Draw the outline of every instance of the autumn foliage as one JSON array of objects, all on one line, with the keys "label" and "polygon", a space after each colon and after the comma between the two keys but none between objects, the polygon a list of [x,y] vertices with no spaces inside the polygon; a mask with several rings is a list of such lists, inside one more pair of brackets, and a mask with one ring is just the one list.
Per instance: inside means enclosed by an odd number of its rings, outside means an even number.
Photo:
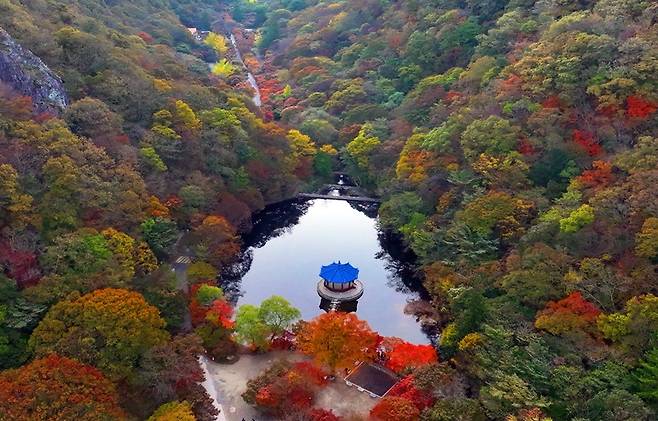
[{"label": "autumn foliage", "polygon": [[593,157],[601,154],[603,150],[601,146],[595,138],[593,133],[587,131],[581,130],[574,130],[572,134],[572,138],[574,143],[581,147],[588,155]]},{"label": "autumn foliage", "polygon": [[141,354],[156,345],[161,344],[169,339],[168,333],[164,330],[165,322],[159,315],[158,309],[148,304],[141,294],[123,289],[108,289],[97,290],[71,301],[61,301],[52,307],[34,331],[29,342],[38,357],[54,352],[75,358],[98,367],[113,379],[128,376]]},{"label": "autumn foliage", "polygon": [[410,401],[401,397],[389,397],[387,396],[380,400],[374,408],[370,411],[370,415],[374,420],[383,421],[418,421],[420,414],[420,412],[416,406]]},{"label": "autumn foliage", "polygon": [[430,392],[419,388],[415,383],[415,379],[413,375],[410,375],[405,377],[393,386],[386,395],[389,396],[400,397],[410,401],[421,411],[426,408],[430,407],[434,403],[435,399]]},{"label": "autumn foliage", "polygon": [[95,368],[55,354],[50,354],[44,358],[35,360],[21,368],[0,373],[0,420],[32,420],[36,421],[65,420],[90,420],[123,419],[125,415],[119,405],[114,385]]},{"label": "autumn foliage", "polygon": [[233,307],[226,300],[222,298],[214,301],[206,314],[206,319],[217,326],[222,327],[226,329],[233,329],[234,323],[231,319],[233,315]]},{"label": "autumn foliage", "polygon": [[581,183],[587,187],[600,187],[608,185],[615,180],[612,171],[612,165],[605,161],[601,161],[597,160],[592,163],[592,168],[584,171],[578,179]]},{"label": "autumn foliage", "polygon": [[627,115],[632,118],[636,118],[643,119],[648,117],[658,110],[658,104],[654,102],[650,101],[638,96],[629,96],[626,101],[627,111]]},{"label": "autumn foliage", "polygon": [[187,401],[180,402],[174,401],[161,405],[147,421],[197,421],[190,405]]},{"label": "autumn foliage", "polygon": [[277,362],[258,377],[249,381],[247,385],[247,391],[243,396],[248,403],[253,403],[262,411],[273,416],[278,417],[294,412],[305,412],[310,411],[317,392],[327,384],[326,373],[309,362],[301,362],[292,364],[285,362]]},{"label": "autumn foliage", "polygon": [[[192,323],[195,327],[209,320],[219,326],[223,326],[229,328],[228,326],[232,326],[231,318],[233,313],[232,307],[221,297],[211,302],[205,303],[200,302],[198,296],[199,290],[205,286],[214,287],[211,283],[204,282],[192,285],[190,289],[190,294],[189,309]],[[216,305],[214,303],[218,301],[221,301]]]},{"label": "autumn foliage", "polygon": [[330,410],[327,410],[319,408],[313,408],[307,413],[311,421],[338,421],[341,419]]},{"label": "autumn foliage", "polygon": [[597,318],[601,312],[595,305],[585,300],[580,292],[576,291],[561,300],[549,302],[544,309],[537,314],[535,325],[538,329],[542,329],[554,334],[560,334],[577,329],[590,330],[594,327]]},{"label": "autumn foliage", "polygon": [[402,371],[419,367],[425,365],[436,363],[438,360],[435,348],[431,345],[418,345],[403,341],[395,341],[387,355],[388,359],[385,365],[390,369],[398,373]]},{"label": "autumn foliage", "polygon": [[353,313],[330,312],[319,316],[304,325],[297,338],[299,349],[303,352],[313,357],[317,363],[327,366],[330,370],[352,368],[357,361],[365,361],[374,359],[376,345],[378,341],[378,335],[372,331],[366,322],[361,320]]}]

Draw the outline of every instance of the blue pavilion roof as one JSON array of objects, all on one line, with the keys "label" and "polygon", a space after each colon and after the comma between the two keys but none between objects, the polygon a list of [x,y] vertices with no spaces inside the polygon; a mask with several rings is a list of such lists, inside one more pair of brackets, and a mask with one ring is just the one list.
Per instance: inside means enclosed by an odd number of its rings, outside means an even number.
[{"label": "blue pavilion roof", "polygon": [[347,283],[358,279],[359,270],[348,263],[333,263],[326,266],[322,266],[319,276],[326,281],[336,283]]}]

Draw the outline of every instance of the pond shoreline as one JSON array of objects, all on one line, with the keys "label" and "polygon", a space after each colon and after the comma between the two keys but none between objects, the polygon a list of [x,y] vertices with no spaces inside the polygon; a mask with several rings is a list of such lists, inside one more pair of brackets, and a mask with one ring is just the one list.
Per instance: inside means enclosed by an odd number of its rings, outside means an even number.
[{"label": "pond shoreline", "polygon": [[242,234],[243,246],[238,262],[220,273],[219,284],[233,304],[256,304],[271,295],[281,295],[297,307],[301,307],[304,318],[312,318],[319,314],[319,297],[316,290],[317,276],[320,266],[339,260],[350,261],[362,271],[365,293],[358,303],[357,314],[385,336],[398,336],[413,342],[433,343],[435,338],[426,310],[423,314],[410,314],[415,309],[427,309],[429,296],[418,276],[416,258],[402,242],[400,236],[390,230],[382,230],[377,223],[377,213],[351,202],[316,199],[293,198],[271,204],[252,216],[252,230]]}]

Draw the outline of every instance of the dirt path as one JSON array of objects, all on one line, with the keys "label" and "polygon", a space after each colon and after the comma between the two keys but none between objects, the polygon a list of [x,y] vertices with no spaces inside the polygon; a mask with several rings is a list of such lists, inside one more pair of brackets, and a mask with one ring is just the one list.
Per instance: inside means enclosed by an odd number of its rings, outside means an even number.
[{"label": "dirt path", "polygon": [[[285,351],[276,351],[265,354],[256,354],[242,355],[239,361],[234,364],[228,365],[208,362],[208,368],[218,394],[217,399],[222,406],[227,421],[242,421],[243,417],[246,421],[257,420],[268,420],[241,399],[241,395],[246,389],[246,384],[248,380],[257,376],[279,358],[291,361],[299,361],[305,359],[301,354]],[[340,378],[319,392],[317,397],[315,406],[327,409],[332,409],[336,415],[345,416],[352,414],[367,414],[377,402],[377,400],[346,385]]]},{"label": "dirt path", "polygon": [[265,354],[254,354],[242,355],[235,364],[219,364],[208,361],[208,368],[218,394],[217,398],[224,410],[227,421],[255,420],[261,421],[266,419],[249,405],[244,402],[241,395],[246,389],[246,384],[248,380],[257,376],[275,361],[281,359],[296,361],[303,359],[301,355],[285,351],[276,351]]}]

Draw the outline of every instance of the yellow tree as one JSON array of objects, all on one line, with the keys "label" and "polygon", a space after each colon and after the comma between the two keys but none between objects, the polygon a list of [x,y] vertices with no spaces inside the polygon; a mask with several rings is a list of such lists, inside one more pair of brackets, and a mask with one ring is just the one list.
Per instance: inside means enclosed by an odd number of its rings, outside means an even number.
[{"label": "yellow tree", "polygon": [[309,164],[311,159],[317,154],[317,147],[310,137],[297,130],[293,129],[288,132],[286,137],[292,150],[292,152],[287,159],[287,163],[290,169],[294,171],[305,164]]},{"label": "yellow tree", "polygon": [[73,300],[60,302],[54,305],[39,324],[30,337],[29,344],[39,358],[54,352],[96,366],[112,379],[117,380],[124,378],[131,374],[139,358],[152,347],[165,343],[169,338],[169,334],[164,330],[165,322],[160,316],[158,309],[148,304],[141,294],[123,289],[107,289],[97,290]]},{"label": "yellow tree", "polygon": [[18,173],[10,164],[0,164],[0,224],[8,223],[18,228],[23,228],[32,222],[34,217],[32,205],[33,200],[32,196],[23,193],[20,187]]},{"label": "yellow tree", "polygon": [[174,120],[176,127],[186,131],[193,132],[197,130],[201,127],[201,121],[197,117],[195,113],[192,109],[188,104],[181,100],[177,100],[175,103],[175,109]]},{"label": "yellow tree", "polygon": [[107,246],[116,257],[122,269],[129,273],[131,278],[135,272],[135,262],[134,255],[135,241],[132,237],[113,228],[107,228],[100,233],[106,238]]},{"label": "yellow tree", "polygon": [[174,401],[162,405],[149,417],[147,421],[197,421],[190,405],[187,401]]},{"label": "yellow tree", "polygon": [[436,159],[431,152],[421,148],[421,142],[425,139],[425,135],[417,133],[411,136],[406,142],[396,166],[396,174],[399,179],[403,180],[407,180],[413,183],[419,183],[423,181],[427,178],[427,171]]},{"label": "yellow tree", "polygon": [[642,257],[651,258],[658,256],[658,218],[654,217],[649,217],[644,222],[641,231],[636,234],[636,245],[635,250],[637,255]]},{"label": "yellow tree", "polygon": [[211,31],[206,38],[204,42],[211,47],[218,53],[223,56],[228,50],[226,39],[224,36],[217,34]]},{"label": "yellow tree", "polygon": [[235,73],[236,69],[234,65],[227,60],[226,59],[222,59],[213,66],[211,71],[215,75],[224,79],[226,79]]},{"label": "yellow tree", "polygon": [[358,134],[351,142],[347,144],[346,149],[350,156],[351,156],[360,168],[367,169],[369,162],[369,157],[372,151],[381,143],[378,137],[371,135],[372,125],[368,123],[363,125]]}]

